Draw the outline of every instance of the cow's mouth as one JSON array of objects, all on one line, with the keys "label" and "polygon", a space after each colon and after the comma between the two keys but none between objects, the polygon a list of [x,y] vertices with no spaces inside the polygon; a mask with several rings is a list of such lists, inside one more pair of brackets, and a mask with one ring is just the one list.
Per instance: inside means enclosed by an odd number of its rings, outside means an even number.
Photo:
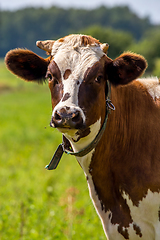
[{"label": "cow's mouth", "polygon": [[81,112],[79,110],[75,109],[71,111],[70,109],[68,110],[65,109],[67,108],[62,108],[59,110],[55,111],[54,115],[52,117],[50,124],[51,127],[54,127],[60,129],[83,129],[85,128],[85,124],[82,117]]},{"label": "cow's mouth", "polygon": [[[56,127],[58,131],[59,131],[64,135],[74,142],[76,143],[77,142],[81,139],[89,135],[90,133],[90,127],[87,127],[87,129],[84,123],[82,127],[81,125],[81,128],[78,129],[74,129],[69,126],[66,125],[62,127]],[[55,125],[54,127],[51,123],[50,126],[55,128]]]}]

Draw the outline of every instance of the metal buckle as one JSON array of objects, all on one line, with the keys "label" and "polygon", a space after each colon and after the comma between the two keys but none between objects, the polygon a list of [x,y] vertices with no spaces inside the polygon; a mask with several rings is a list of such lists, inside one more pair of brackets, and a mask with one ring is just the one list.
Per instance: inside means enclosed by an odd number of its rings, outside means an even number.
[{"label": "metal buckle", "polygon": [[108,108],[109,109],[114,111],[115,110],[115,106],[113,104],[110,99],[106,99],[106,105]]}]

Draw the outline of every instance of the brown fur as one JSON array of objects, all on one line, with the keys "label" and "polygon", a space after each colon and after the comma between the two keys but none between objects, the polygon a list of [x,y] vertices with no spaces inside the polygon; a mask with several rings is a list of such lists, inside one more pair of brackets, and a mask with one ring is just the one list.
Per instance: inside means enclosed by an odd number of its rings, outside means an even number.
[{"label": "brown fur", "polygon": [[63,89],[61,77],[61,73],[57,65],[54,61],[52,61],[49,66],[48,69],[47,74],[51,74],[52,75],[52,79],[53,80],[49,81],[49,86],[51,93],[52,105],[53,110],[54,108],[58,103],[61,99],[63,95]]},{"label": "brown fur", "polygon": [[43,81],[45,77],[48,65],[50,61],[50,57],[46,59],[44,59],[40,57],[36,54],[29,50],[23,49],[15,49],[10,51],[6,54],[5,61],[6,65],[10,71],[23,79],[30,81],[39,81],[43,82]]},{"label": "brown fur", "polygon": [[133,53],[129,52],[128,52],[121,54],[121,55],[107,65],[107,70],[106,70],[108,74],[108,78],[111,79],[112,84],[117,85],[122,84],[120,85],[124,85],[127,84],[143,74],[147,66],[147,62],[146,61],[143,57],[138,54]]},{"label": "brown fur", "polygon": [[66,70],[63,76],[64,80],[67,80],[71,73],[71,70],[70,69],[66,69]]},{"label": "brown fur", "polygon": [[[122,192],[125,192],[136,207],[139,203],[145,197],[149,189],[153,192],[159,192],[160,188],[160,133],[159,128],[160,110],[144,87],[139,82],[135,82],[123,87],[112,87],[112,101],[116,108],[116,111],[109,116],[106,131],[97,147],[90,166],[90,172],[93,178],[96,192],[106,211],[111,209],[112,215],[111,223],[116,224],[120,224],[119,231],[122,232],[122,227],[128,227],[131,222],[133,221],[127,204],[122,196]],[[141,234],[136,227],[136,231],[141,235]]]},{"label": "brown fur", "polygon": [[[84,76],[84,79],[80,87],[78,97],[79,102],[79,106],[82,108],[86,115],[86,126],[88,126],[88,127],[97,121],[101,116],[103,120],[105,116],[105,111],[102,110],[105,108],[105,90],[106,82],[104,64],[104,59],[99,62],[95,63],[92,67],[92,68],[87,69],[87,70]],[[101,83],[98,83],[94,80],[100,75],[102,76]]]},{"label": "brown fur", "polygon": [[63,43],[65,38],[64,36],[62,39],[61,37],[58,41]]},{"label": "brown fur", "polygon": [[90,36],[86,36],[84,35],[81,37],[82,41],[81,39],[81,44],[85,46],[90,45],[100,44],[100,42],[96,39]]}]

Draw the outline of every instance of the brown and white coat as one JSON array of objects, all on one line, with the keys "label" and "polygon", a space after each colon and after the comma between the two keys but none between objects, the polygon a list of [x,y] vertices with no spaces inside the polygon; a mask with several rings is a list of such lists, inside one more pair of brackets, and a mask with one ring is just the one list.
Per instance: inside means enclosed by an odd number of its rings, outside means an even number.
[{"label": "brown and white coat", "polygon": [[29,50],[18,49],[12,50],[7,54],[5,60],[8,67],[13,73],[26,80],[31,81],[43,82],[45,76],[48,80],[51,92],[53,112],[51,122],[51,127],[57,127],[67,140],[71,146],[74,152],[79,151],[90,144],[100,130],[105,118],[106,110],[106,95],[108,94],[107,81],[111,83],[111,100],[114,105],[116,110],[110,114],[105,131],[99,143],[93,150],[83,157],[76,157],[84,171],[87,181],[91,198],[98,214],[102,222],[105,233],[109,240],[122,240],[126,239],[135,240],[160,240],[160,234],[160,126],[159,122],[160,118],[160,107],[159,103],[160,95],[160,87],[158,78],[133,80],[142,75],[147,65],[145,60],[142,56],[128,52],[121,55],[114,60],[110,59],[106,54],[108,46],[91,37],[82,35],[71,35],[55,41],[51,41],[37,42],[37,45],[49,53],[50,57],[44,59]]}]

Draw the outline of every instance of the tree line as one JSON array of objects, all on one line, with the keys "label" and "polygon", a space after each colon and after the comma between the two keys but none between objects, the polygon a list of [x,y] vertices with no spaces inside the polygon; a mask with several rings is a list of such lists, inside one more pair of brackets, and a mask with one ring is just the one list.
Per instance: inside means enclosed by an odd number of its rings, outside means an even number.
[{"label": "tree line", "polygon": [[139,17],[127,7],[113,7],[111,8],[103,6],[90,10],[68,8],[70,9],[65,9],[53,6],[53,7],[47,9],[41,8],[27,8],[15,11],[0,11],[0,57],[4,57],[7,51],[14,48],[27,48],[41,55],[44,53],[35,46],[36,40],[56,39],[72,33],[82,33],[91,35],[103,42],[108,42],[110,46],[108,54],[113,59],[124,51],[129,50],[139,53],[145,56],[149,64],[148,71],[159,74],[158,71],[160,67],[160,25],[153,25],[148,17],[144,18]]}]

